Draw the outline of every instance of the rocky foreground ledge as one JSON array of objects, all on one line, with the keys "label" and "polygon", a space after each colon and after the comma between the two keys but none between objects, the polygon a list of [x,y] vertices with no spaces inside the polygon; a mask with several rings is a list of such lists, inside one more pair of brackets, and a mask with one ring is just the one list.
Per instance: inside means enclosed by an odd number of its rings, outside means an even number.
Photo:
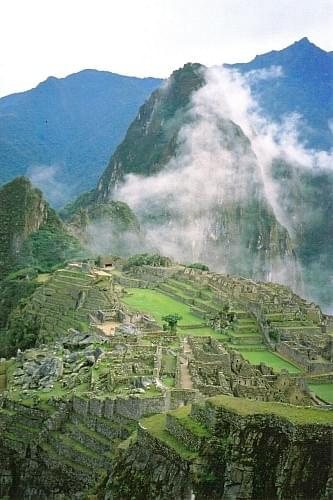
[{"label": "rocky foreground ledge", "polygon": [[220,395],[210,398],[203,403],[195,403],[164,415],[156,415],[141,420],[136,441],[119,455],[108,485],[106,498],[114,499],[129,498],[165,499],[169,498],[186,499],[327,499],[332,498],[332,459],[333,417],[331,410],[306,407],[302,408],[286,404],[270,402],[261,402]]},{"label": "rocky foreground ledge", "polygon": [[330,409],[294,406],[289,404],[257,401],[220,395],[164,413],[142,418],[137,423],[136,418],[129,418],[129,406],[133,415],[139,414],[133,406],[143,403],[140,398],[124,400],[97,400],[86,395],[68,401],[40,402],[37,407],[33,401],[15,401],[3,395],[0,407],[0,467],[1,473],[0,498],[45,499],[167,499],[171,498],[180,499],[314,499],[327,500],[332,498],[332,483],[331,456],[333,432],[333,415]]}]

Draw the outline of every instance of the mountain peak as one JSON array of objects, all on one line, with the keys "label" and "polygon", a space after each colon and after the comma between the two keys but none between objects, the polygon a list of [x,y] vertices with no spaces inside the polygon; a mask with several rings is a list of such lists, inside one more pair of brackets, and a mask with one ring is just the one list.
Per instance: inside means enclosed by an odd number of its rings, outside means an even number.
[{"label": "mountain peak", "polygon": [[294,42],[294,44],[299,44],[306,45],[311,44],[309,45],[314,45],[313,43],[309,41],[308,37],[304,37],[299,40]]},{"label": "mountain peak", "polygon": [[313,50],[313,49],[317,51],[326,52],[312,42],[306,37],[304,37],[299,40],[296,41],[291,45],[285,48],[284,50],[287,50],[293,48],[304,50],[310,49]]}]

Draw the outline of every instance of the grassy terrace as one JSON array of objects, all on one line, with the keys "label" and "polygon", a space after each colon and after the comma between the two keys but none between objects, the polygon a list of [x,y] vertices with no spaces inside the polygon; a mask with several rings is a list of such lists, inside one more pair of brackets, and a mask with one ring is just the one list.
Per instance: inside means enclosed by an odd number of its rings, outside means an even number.
[{"label": "grassy terrace", "polygon": [[329,383],[325,384],[309,384],[309,386],[310,390],[314,392],[318,397],[325,401],[329,403],[333,403],[333,383]]},{"label": "grassy terrace", "polygon": [[181,423],[182,427],[196,435],[200,437],[209,437],[210,433],[207,428],[206,428],[201,424],[197,421],[192,418],[190,414],[191,410],[191,406],[184,406],[168,413]]},{"label": "grassy terrace", "polygon": [[333,415],[331,410],[319,408],[294,406],[289,404],[273,402],[265,402],[233,397],[229,396],[219,395],[208,399],[207,403],[215,407],[223,407],[229,410],[233,411],[242,416],[259,415],[267,415],[272,414],[286,419],[295,424],[302,425],[307,425],[317,424],[333,426]]},{"label": "grassy terrace", "polygon": [[165,429],[166,421],[166,414],[158,414],[151,417],[145,418],[140,421],[141,425],[145,429],[153,436],[158,439],[170,448],[174,450],[184,459],[191,459],[196,457],[197,453],[192,451],[187,448],[179,441],[173,436]]},{"label": "grassy terrace", "polygon": [[[248,360],[252,364],[259,364],[262,362],[276,371],[279,372],[284,369],[291,373],[300,373],[301,371],[297,366],[288,361],[284,359],[280,356],[270,351],[266,350],[258,351],[242,350],[240,351],[244,358]],[[237,349],[236,345],[234,349]]]},{"label": "grassy terrace", "polygon": [[193,325],[193,329],[178,329],[178,334],[182,336],[193,335],[197,335],[201,336],[206,335],[210,335],[223,340],[223,336],[209,327],[201,328],[196,327],[201,323],[201,319],[192,314],[189,306],[170,297],[158,291],[151,289],[129,288],[127,290],[128,294],[122,298],[122,301],[133,310],[139,310],[153,316],[160,326],[163,323],[162,318],[164,315],[176,313],[180,314],[183,319],[179,322],[179,326],[186,325]]}]

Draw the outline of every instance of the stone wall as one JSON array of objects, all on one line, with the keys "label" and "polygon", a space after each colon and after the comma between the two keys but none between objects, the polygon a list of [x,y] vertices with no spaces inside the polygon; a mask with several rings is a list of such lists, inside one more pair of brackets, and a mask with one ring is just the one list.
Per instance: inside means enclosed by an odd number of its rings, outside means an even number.
[{"label": "stone wall", "polygon": [[[221,404],[211,403],[209,399],[206,404],[194,404],[190,416],[208,429],[207,434],[198,434],[192,426],[182,424],[181,418],[171,414],[166,419],[165,430],[166,436],[157,434],[154,427],[139,428],[137,441],[116,459],[113,478],[109,482],[108,499],[118,499],[145,498],[145,500],[177,498],[177,500],[247,500],[288,500],[292,498],[306,500],[330,500],[332,492],[331,449],[333,427],[326,424],[297,424],[277,414],[260,414],[260,408],[256,414],[243,415]],[[187,444],[192,453],[187,452],[187,459],[184,448]]]},{"label": "stone wall", "polygon": [[167,399],[165,395],[150,397],[142,397],[135,395],[127,397],[120,397],[100,399],[96,398],[87,399],[79,396],[73,396],[73,410],[83,417],[94,416],[103,417],[112,420],[116,419],[116,416],[121,417],[125,417],[126,419],[137,420],[144,416],[150,415],[156,413],[163,413],[166,409]]},{"label": "stone wall", "polygon": [[284,356],[305,368],[308,373],[316,374],[329,372],[333,370],[333,364],[328,362],[324,360],[310,360],[302,351],[298,350],[296,343],[280,342],[275,347],[276,351],[283,356]]}]

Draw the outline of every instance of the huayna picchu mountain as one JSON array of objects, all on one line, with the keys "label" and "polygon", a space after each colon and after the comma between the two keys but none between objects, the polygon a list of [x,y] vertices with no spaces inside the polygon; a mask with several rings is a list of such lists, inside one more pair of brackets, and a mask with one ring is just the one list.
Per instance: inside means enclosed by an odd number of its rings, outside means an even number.
[{"label": "huayna picchu mountain", "polygon": [[294,285],[297,280],[296,262],[292,244],[287,231],[277,219],[265,196],[260,170],[249,140],[239,126],[231,121],[210,111],[206,115],[204,90],[205,84],[205,68],[198,64],[186,64],[182,69],[175,71],[165,85],[154,92],[150,98],[141,108],[136,118],[129,128],[124,140],[117,148],[92,197],[97,204],[112,199],[119,199],[126,202],[136,213],[148,240],[147,244],[182,261],[203,261],[218,269],[262,279],[279,279],[282,268]]}]

